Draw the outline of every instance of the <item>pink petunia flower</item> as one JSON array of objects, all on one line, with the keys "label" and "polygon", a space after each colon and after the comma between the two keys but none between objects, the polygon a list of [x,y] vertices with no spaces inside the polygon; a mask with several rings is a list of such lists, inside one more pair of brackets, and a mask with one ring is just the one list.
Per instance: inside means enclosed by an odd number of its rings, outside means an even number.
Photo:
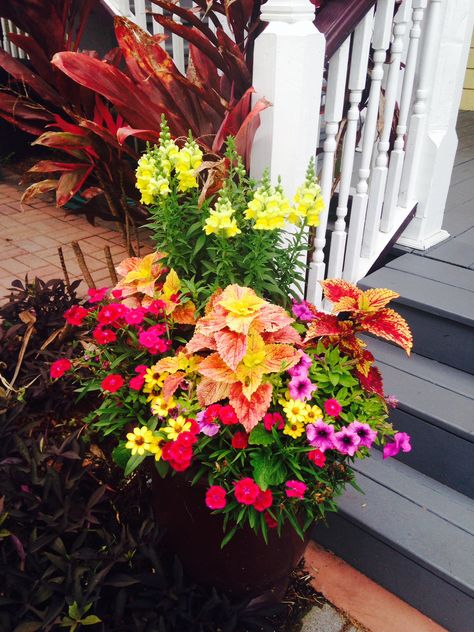
[{"label": "pink petunia flower", "polygon": [[306,301],[297,302],[293,300],[293,305],[292,310],[295,317],[303,321],[312,321],[315,317]]},{"label": "pink petunia flower", "polygon": [[289,389],[291,398],[295,400],[306,400],[311,398],[312,394],[318,387],[310,381],[307,377],[293,377],[289,383]]},{"label": "pink petunia flower", "polygon": [[401,451],[406,453],[411,451],[412,447],[410,441],[410,437],[407,433],[399,432],[394,435],[394,442],[386,445],[383,450],[383,457],[384,459],[395,456]]},{"label": "pink petunia flower", "polygon": [[350,427],[346,427],[334,434],[333,440],[334,442],[334,446],[338,452],[345,455],[353,456],[357,450],[361,441],[359,436],[353,431],[348,428]]},{"label": "pink petunia flower", "polygon": [[397,408],[398,404],[398,399],[393,395],[387,395],[385,398],[385,400],[388,406],[392,408]]},{"label": "pink petunia flower", "polygon": [[288,498],[297,498],[302,499],[307,489],[307,485],[305,483],[295,480],[290,480],[286,482],[286,494]]},{"label": "pink petunia flower", "polygon": [[321,420],[320,420],[312,424],[307,425],[306,429],[306,433],[309,444],[313,447],[317,448],[323,452],[329,449],[334,449],[334,437],[335,431],[332,425],[327,424]]},{"label": "pink petunia flower", "polygon": [[358,435],[360,439],[359,447],[363,446],[369,448],[371,447],[377,436],[377,432],[370,427],[367,423],[362,423],[358,421],[354,421],[347,427]]},{"label": "pink petunia flower", "polygon": [[341,405],[337,400],[338,399],[331,398],[333,399],[328,399],[324,404],[324,408],[327,415],[334,417],[338,417],[342,410],[342,406]]}]

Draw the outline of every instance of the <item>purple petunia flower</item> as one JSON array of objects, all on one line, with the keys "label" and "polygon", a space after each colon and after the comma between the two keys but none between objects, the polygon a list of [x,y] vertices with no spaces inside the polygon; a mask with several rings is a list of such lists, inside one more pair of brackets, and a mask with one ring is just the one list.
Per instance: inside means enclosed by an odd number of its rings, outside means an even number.
[{"label": "purple petunia flower", "polygon": [[335,434],[333,426],[327,424],[320,420],[313,424],[309,424],[306,428],[306,433],[309,444],[313,447],[318,448],[321,452],[325,452],[326,450],[334,448],[334,441],[333,441]]},{"label": "purple petunia flower", "polygon": [[293,377],[307,377],[310,366],[311,368],[312,362],[310,356],[303,352],[299,362],[293,367],[288,370],[288,373]]},{"label": "purple petunia flower", "polygon": [[359,436],[360,440],[359,447],[364,446],[370,448],[375,440],[378,433],[372,429],[367,423],[362,423],[358,421],[353,421],[348,427],[348,429],[354,432]]},{"label": "purple petunia flower", "polygon": [[401,451],[406,453],[411,451],[412,447],[411,448],[410,437],[407,433],[399,432],[394,435],[394,442],[386,445],[383,450],[383,457],[384,459],[395,456]]},{"label": "purple petunia flower", "polygon": [[291,398],[295,400],[306,400],[311,398],[312,392],[317,389],[317,386],[312,383],[307,377],[301,376],[293,377],[289,383],[289,389]]},{"label": "purple petunia flower", "polygon": [[334,439],[333,437],[335,448],[342,454],[346,454],[350,456],[353,456],[357,450],[361,441],[359,436],[354,432],[347,427],[334,434]]},{"label": "purple petunia flower", "polygon": [[200,432],[208,436],[214,436],[218,433],[219,429],[219,425],[213,421],[205,419],[205,411],[200,411],[196,416],[196,420],[198,423]]},{"label": "purple petunia flower", "polygon": [[292,310],[295,317],[303,321],[309,321],[314,320],[315,316],[310,309],[307,302],[303,300],[303,301],[299,302],[293,301],[293,305]]}]

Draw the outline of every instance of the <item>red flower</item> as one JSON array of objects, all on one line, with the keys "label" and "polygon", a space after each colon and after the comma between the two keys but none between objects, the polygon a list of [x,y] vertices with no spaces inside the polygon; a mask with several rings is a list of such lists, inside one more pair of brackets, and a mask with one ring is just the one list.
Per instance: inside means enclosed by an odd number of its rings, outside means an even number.
[{"label": "red flower", "polygon": [[67,310],[64,314],[64,317],[67,323],[73,325],[78,326],[82,325],[83,320],[88,314],[88,310],[81,306],[75,305]]},{"label": "red flower", "polygon": [[144,376],[142,375],[137,375],[130,379],[129,383],[129,387],[133,390],[140,391],[142,388],[144,384]]},{"label": "red flower", "polygon": [[137,365],[134,370],[137,374],[142,375],[144,375],[146,372],[148,368],[146,365]]},{"label": "red flower", "polygon": [[315,449],[308,452],[308,457],[315,465],[319,467],[323,467],[326,461],[326,456],[322,451],[318,449]]},{"label": "red flower", "polygon": [[248,505],[252,505],[255,501],[261,489],[257,485],[252,478],[244,478],[239,481],[234,483],[235,488],[234,491],[237,501],[243,504]]},{"label": "red flower", "polygon": [[266,512],[264,515],[264,519],[269,529],[270,528],[275,528],[278,526],[278,522],[273,518],[269,512]]},{"label": "red flower", "polygon": [[304,483],[299,481],[294,480],[286,481],[286,494],[288,498],[293,498],[291,497],[302,499],[308,486]]},{"label": "red flower", "polygon": [[185,421],[190,422],[191,426],[188,432],[194,435],[195,435],[199,434],[200,430],[199,424],[198,423],[195,419],[189,418]]},{"label": "red flower", "polygon": [[104,288],[97,289],[93,288],[89,288],[87,293],[90,298],[87,300],[91,303],[97,303],[103,300],[107,292],[108,288],[104,287]]},{"label": "red flower", "polygon": [[192,444],[185,440],[180,441],[176,440],[165,444],[163,447],[163,452],[162,456],[165,461],[180,463],[190,463],[193,454],[192,449]]},{"label": "red flower", "polygon": [[206,506],[212,510],[223,509],[227,505],[226,497],[226,492],[224,488],[220,486],[214,485],[209,488],[206,493]]},{"label": "red flower", "polygon": [[110,374],[102,380],[101,385],[102,389],[109,392],[113,393],[120,389],[124,385],[124,381],[123,377],[119,374]]},{"label": "red flower", "polygon": [[65,372],[69,371],[72,367],[70,360],[66,359],[59,359],[52,363],[50,370],[50,377],[54,379],[62,377],[65,373]]},{"label": "red flower", "polygon": [[114,298],[118,300],[118,299],[122,298],[123,292],[121,289],[113,289],[111,293]]},{"label": "red flower", "polygon": [[232,438],[231,444],[233,448],[238,449],[243,449],[247,448],[248,444],[248,442],[249,434],[244,432],[236,432],[234,436]]},{"label": "red flower", "polygon": [[153,300],[147,308],[148,312],[154,315],[164,315],[166,306],[164,301],[160,300]]},{"label": "red flower", "polygon": [[164,340],[160,337],[164,333],[162,325],[156,325],[140,332],[138,339],[140,344],[148,350],[151,354],[164,353],[169,347],[170,341]]},{"label": "red flower", "polygon": [[281,431],[284,427],[284,419],[280,413],[276,412],[277,413],[268,413],[264,416],[263,420],[264,426],[267,431],[271,431],[272,427],[277,424],[277,429]]},{"label": "red flower", "polygon": [[221,420],[221,412],[222,406],[219,404],[212,404],[206,409],[204,414],[203,421],[208,422],[213,422],[217,420]]},{"label": "red flower", "polygon": [[260,491],[253,505],[257,511],[262,512],[268,509],[272,505],[273,501],[273,496],[271,490],[264,491]]},{"label": "red flower", "polygon": [[330,416],[335,417],[339,416],[342,410],[342,406],[341,405],[337,400],[337,399],[332,398],[334,399],[329,399],[324,403],[324,407],[326,414]]},{"label": "red flower", "polygon": [[111,324],[120,318],[124,317],[128,311],[128,308],[124,305],[120,303],[111,303],[102,307],[99,311],[97,315],[97,321],[103,325]]},{"label": "red flower", "polygon": [[221,406],[220,414],[220,418],[221,422],[225,425],[233,425],[239,423],[239,421],[235,412],[231,405]]},{"label": "red flower", "polygon": [[93,336],[98,344],[105,344],[110,343],[116,341],[117,337],[116,333],[110,329],[103,329],[98,325],[93,332]]},{"label": "red flower", "polygon": [[191,448],[197,441],[196,434],[190,431],[186,431],[180,433],[174,443],[178,443],[185,447]]}]

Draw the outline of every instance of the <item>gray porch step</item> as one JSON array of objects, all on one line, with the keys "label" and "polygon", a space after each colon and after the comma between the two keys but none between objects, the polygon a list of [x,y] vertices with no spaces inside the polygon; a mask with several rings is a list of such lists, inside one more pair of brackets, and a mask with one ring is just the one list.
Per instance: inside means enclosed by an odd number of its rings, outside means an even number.
[{"label": "gray porch step", "polygon": [[386,266],[369,275],[360,282],[361,288],[387,287],[399,293],[400,297],[396,302],[396,308],[408,321],[414,333],[414,351],[418,354],[470,373],[474,373],[474,270],[461,269],[448,263],[410,254],[406,254],[392,261]]},{"label": "gray porch step", "polygon": [[365,491],[363,495],[349,488],[340,501],[340,512],[328,517],[329,529],[321,525],[314,530],[313,536],[315,540],[406,601],[438,622],[452,632],[469,632],[474,620],[474,505],[473,501],[402,463],[391,459],[383,462],[380,452],[375,451],[372,458],[356,464],[358,485]]},{"label": "gray porch step", "polygon": [[474,498],[474,379],[471,375],[424,357],[413,354],[410,358],[401,350],[378,340],[366,338],[369,347],[376,359],[376,363],[383,375],[385,393],[395,395],[399,401],[398,408],[390,410],[390,420],[399,431],[408,432],[412,438],[413,451],[398,456],[401,461],[468,496]]}]

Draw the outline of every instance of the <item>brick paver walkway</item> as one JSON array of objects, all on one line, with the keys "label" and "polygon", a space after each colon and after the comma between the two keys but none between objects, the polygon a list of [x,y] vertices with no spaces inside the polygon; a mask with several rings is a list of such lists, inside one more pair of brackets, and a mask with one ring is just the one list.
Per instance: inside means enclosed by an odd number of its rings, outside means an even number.
[{"label": "brick paver walkway", "polygon": [[[7,293],[12,280],[18,278],[24,280],[26,273],[31,281],[36,276],[44,280],[63,277],[58,254],[58,247],[62,246],[67,268],[71,281],[83,277],[70,244],[74,241],[78,241],[84,254],[89,269],[97,287],[110,286],[111,282],[105,261],[104,246],[109,245],[115,265],[127,256],[120,234],[104,225],[91,226],[84,216],[69,214],[63,209],[55,207],[53,202],[43,201],[38,198],[30,204],[20,205],[22,191],[17,182],[19,177],[0,170],[0,301]],[[83,294],[87,290],[85,282],[81,286]]]}]

